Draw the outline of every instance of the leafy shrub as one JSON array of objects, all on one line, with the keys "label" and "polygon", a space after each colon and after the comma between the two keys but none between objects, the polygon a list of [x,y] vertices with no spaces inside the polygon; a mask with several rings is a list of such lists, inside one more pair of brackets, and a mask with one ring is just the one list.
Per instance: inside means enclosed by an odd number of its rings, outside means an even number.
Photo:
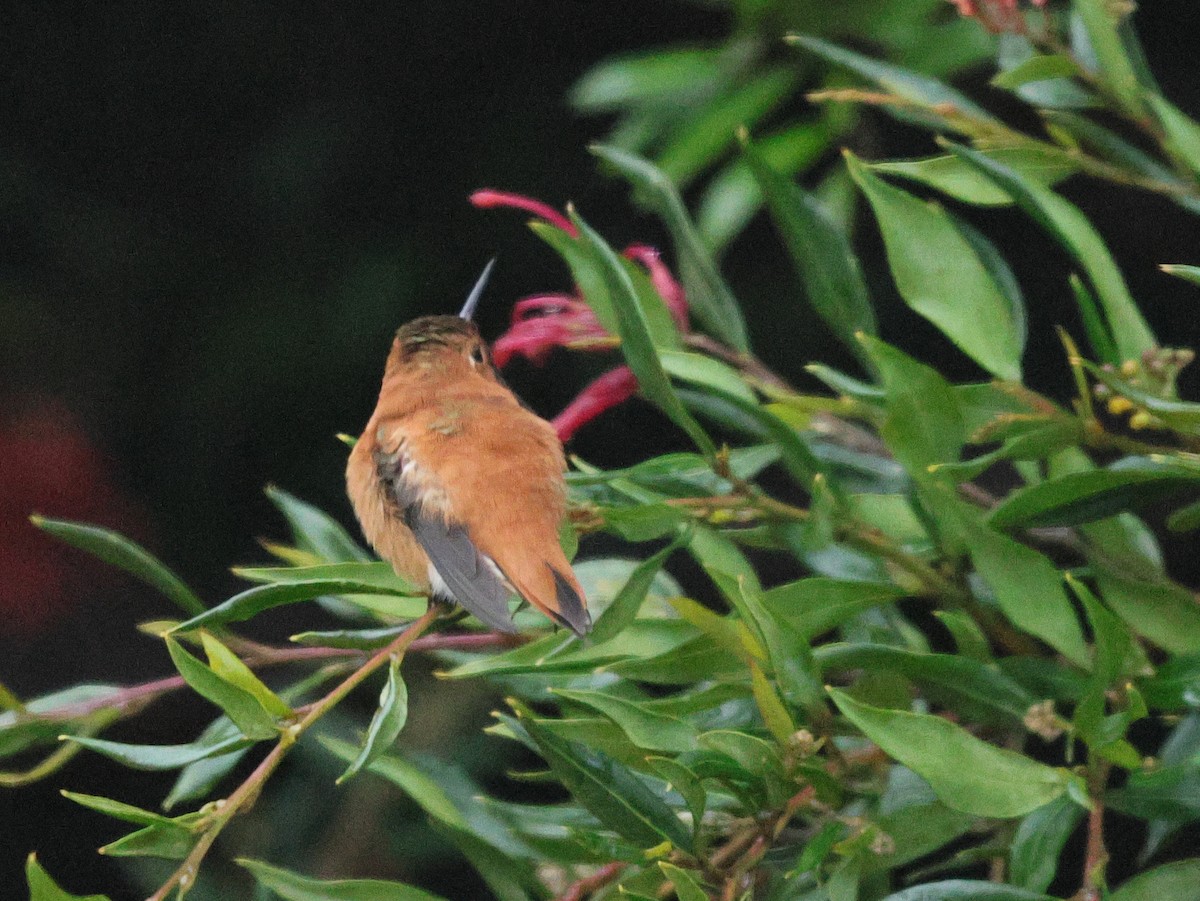
[{"label": "leafy shrub", "polygon": [[[790,38],[805,62],[757,74],[752,53],[727,83],[699,77],[738,47],[609,63],[581,84],[580,104],[622,106],[661,165],[617,145],[595,151],[668,226],[684,288],[644,247],[619,254],[581,218],[520,201],[542,218],[533,228],[564,260],[581,292],[515,322],[507,346],[536,358],[553,345],[620,346],[627,369],[589,396],[589,416],[639,390],[695,447],[606,472],[577,459],[570,475],[573,531],[610,533],[635,547],[636,561],[594,557],[581,564],[595,616],[595,633],[582,643],[529,616],[519,639],[444,620],[328,515],[277,489],[270,495],[292,528],[291,543],[269,547],[283,565],[237,570],[254,586],[210,609],[176,576],[130,541],[93,526],[38,520],[39,526],[151,583],[190,618],[154,625],[180,675],[131,687],[84,685],[31,701],[0,695],[0,754],[49,756],[7,783],[46,777],[83,749],[137,768],[179,771],[163,808],[203,805],[180,815],[157,814],[96,795],[70,798],[137,828],[103,850],[180,862],[153,898],[189,891],[209,848],[232,818],[253,806],[276,767],[311,730],[348,779],[386,779],[408,794],[500,898],[759,898],[773,901],[1100,898],[1199,898],[1200,862],[1180,839],[1200,816],[1200,611],[1193,590],[1173,580],[1140,509],[1170,506],[1165,527],[1184,532],[1200,526],[1200,405],[1178,398],[1174,381],[1192,351],[1160,347],[1099,234],[1053,186],[1076,172],[1163,194],[1194,212],[1200,195],[1200,127],[1160,94],[1139,54],[1122,4],[1079,0],[1062,10],[1021,10],[1013,0],[960,0],[963,17],[942,24],[966,43],[941,57],[944,72],[997,51],[996,85],[1035,109],[1047,125],[1040,135],[1016,130],[938,79],[807,35]],[[675,186],[716,162],[733,127],[813,73],[816,59],[832,64],[836,86],[815,99],[875,107],[936,132],[942,153],[929,159],[871,162],[847,152],[844,169],[874,216],[898,294],[992,379],[960,386],[877,335],[870,293],[840,218],[789,178],[809,144],[794,129],[742,147],[703,201],[765,202],[817,318],[853,352],[859,377],[816,363],[808,368],[829,392],[798,391],[752,355],[742,315],[712,255],[745,221],[741,212],[715,231],[694,225]],[[446,679],[485,683],[504,698],[490,740],[520,744],[545,767],[528,778],[564,789],[564,802],[525,804],[486,795],[451,760],[406,754],[393,746],[408,712],[403,656],[434,654]],[[1009,266],[987,237],[954,212],[962,205],[1015,208],[1066,251],[1082,334],[1059,333],[1076,394],[1063,403],[1021,384],[1026,304]],[[100,733],[156,698],[190,688],[222,711],[193,741],[165,747],[118,743]],[[399,882],[318,880],[256,860],[239,861],[263,890],[291,899],[430,898]],[[294,647],[266,646],[240,636],[236,625],[279,606],[318,601],[347,628],[294,636]],[[378,708],[355,745],[326,730],[328,712],[369,677],[383,680]],[[687,597],[663,567],[687,554],[712,583],[708,595]],[[832,24],[877,37],[895,5],[862,2],[863,19]],[[31,856],[29,886],[37,901],[67,898]],[[764,587],[759,562],[784,559],[800,578]],[[1138,850],[1106,828],[1114,812],[1140,825]],[[1134,875],[1107,895],[1109,845]],[[230,789],[230,773],[262,744],[258,766]],[[1000,497],[978,482],[998,471],[1014,486]],[[274,679],[281,663],[308,666],[300,679]],[[904,49],[915,58],[936,39],[924,31]],[[1082,843],[1082,863],[1059,866],[1070,842]],[[917,30],[935,3],[911,3]],[[1200,282],[1200,269],[1171,265],[1169,272]],[[870,84],[847,88],[846,71]]]}]

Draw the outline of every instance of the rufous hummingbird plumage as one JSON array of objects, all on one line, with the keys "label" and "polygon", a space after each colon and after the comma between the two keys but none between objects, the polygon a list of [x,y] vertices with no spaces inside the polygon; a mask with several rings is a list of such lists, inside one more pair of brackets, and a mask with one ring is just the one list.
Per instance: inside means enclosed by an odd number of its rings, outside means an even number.
[{"label": "rufous hummingbird plumage", "polygon": [[564,453],[553,427],[523,406],[498,376],[472,316],[491,269],[489,262],[459,315],[424,316],[399,328],[390,351],[376,408],[350,455],[346,473],[349,497],[367,540],[400,576],[435,596],[454,601],[495,630],[515,631],[508,602],[515,593],[552,619],[583,636],[591,627],[585,596],[559,544],[559,527],[565,517]]}]

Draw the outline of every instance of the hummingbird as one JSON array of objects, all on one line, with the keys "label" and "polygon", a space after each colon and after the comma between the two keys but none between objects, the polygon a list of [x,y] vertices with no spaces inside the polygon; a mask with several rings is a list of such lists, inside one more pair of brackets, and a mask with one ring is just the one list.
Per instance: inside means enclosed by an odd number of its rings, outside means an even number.
[{"label": "hummingbird", "polygon": [[401,577],[437,597],[457,603],[493,629],[516,632],[509,605],[514,593],[557,623],[582,636],[592,628],[584,593],[559,543],[558,530],[566,511],[564,448],[551,425],[521,404],[492,365],[487,346],[472,318],[495,260],[487,264],[458,316],[436,315],[417,318],[398,329],[388,355],[377,406],[349,457],[346,474],[348,494],[367,540]]}]

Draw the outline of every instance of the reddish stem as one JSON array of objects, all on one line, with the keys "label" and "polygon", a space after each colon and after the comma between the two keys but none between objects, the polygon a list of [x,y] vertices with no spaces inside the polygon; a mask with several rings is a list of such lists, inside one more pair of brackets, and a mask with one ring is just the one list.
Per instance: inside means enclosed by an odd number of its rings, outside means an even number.
[{"label": "reddish stem", "polygon": [[571,884],[563,894],[558,897],[557,901],[582,901],[593,893],[617,880],[628,864],[621,862],[612,862],[603,866],[592,875],[581,879]]}]

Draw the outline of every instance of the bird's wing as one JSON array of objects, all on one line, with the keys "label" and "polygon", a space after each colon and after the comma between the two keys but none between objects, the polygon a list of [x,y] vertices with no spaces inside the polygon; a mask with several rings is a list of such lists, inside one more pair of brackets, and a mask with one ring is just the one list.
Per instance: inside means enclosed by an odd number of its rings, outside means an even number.
[{"label": "bird's wing", "polygon": [[408,452],[402,435],[393,432],[389,435],[380,435],[380,445],[374,452],[376,471],[381,485],[429,559],[437,574],[454,600],[490,627],[506,632],[516,632],[509,608],[509,601],[513,593],[507,586],[495,563],[476,548],[464,524],[450,518],[444,491],[431,472],[419,466]]}]

